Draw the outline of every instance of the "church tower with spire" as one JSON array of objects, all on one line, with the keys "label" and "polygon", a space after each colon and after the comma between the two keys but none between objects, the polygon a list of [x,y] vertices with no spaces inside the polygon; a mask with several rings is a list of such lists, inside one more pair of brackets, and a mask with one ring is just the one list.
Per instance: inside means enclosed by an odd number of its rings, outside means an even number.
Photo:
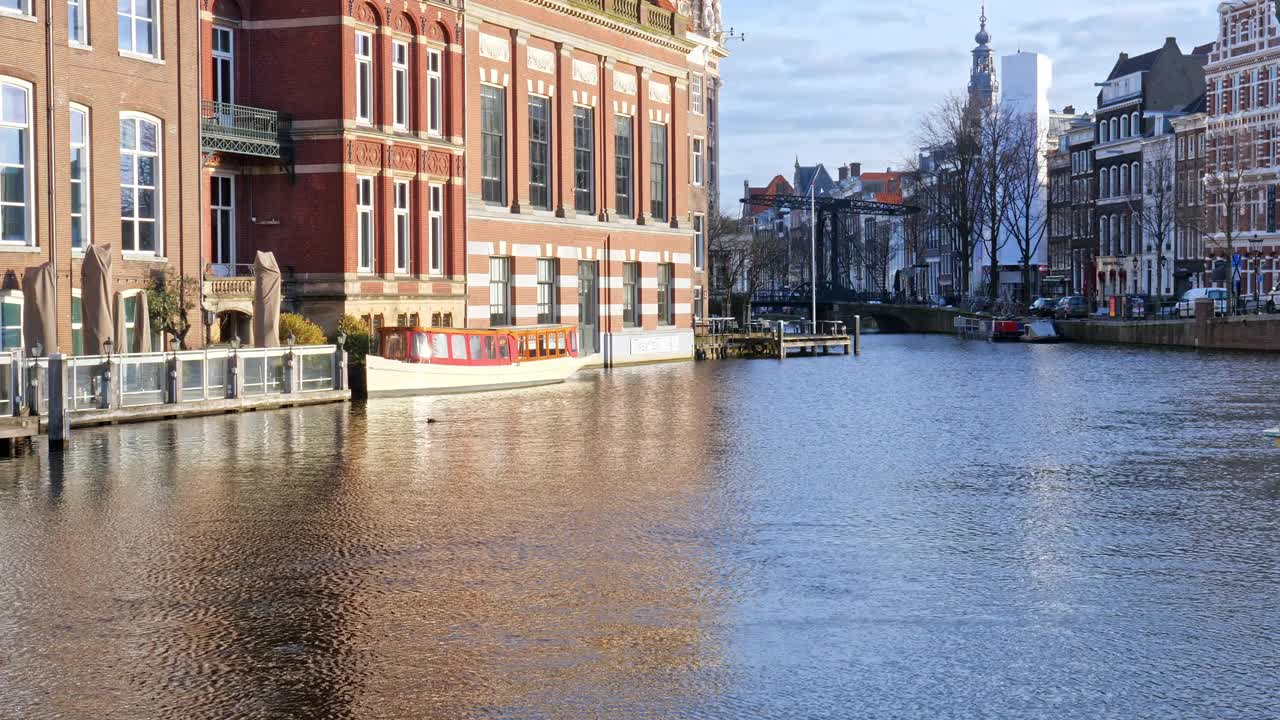
[{"label": "church tower with spire", "polygon": [[985,2],[982,6],[980,21],[980,29],[975,38],[977,45],[972,52],[973,58],[969,88],[969,104],[975,108],[986,108],[994,106],[998,98],[998,82],[995,63],[995,52],[990,46],[991,37],[986,28]]}]

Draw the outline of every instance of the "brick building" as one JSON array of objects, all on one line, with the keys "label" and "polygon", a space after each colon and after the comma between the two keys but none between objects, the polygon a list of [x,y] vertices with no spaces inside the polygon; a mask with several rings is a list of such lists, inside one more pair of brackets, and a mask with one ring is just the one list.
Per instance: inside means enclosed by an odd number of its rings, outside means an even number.
[{"label": "brick building", "polygon": [[249,336],[252,282],[248,277],[256,251],[274,251],[284,274],[286,307],[301,312],[332,332],[343,313],[363,317],[373,328],[392,325],[462,325],[465,312],[462,70],[464,61],[457,36],[461,14],[450,3],[397,0],[377,3],[324,0],[201,0],[202,119],[204,134],[203,240],[206,306],[219,315],[214,340]]},{"label": "brick building", "polygon": [[[475,0],[467,4],[465,17],[467,158],[466,175],[468,326],[478,327],[563,322],[580,324],[582,350],[598,354],[605,365],[691,357],[695,303],[701,304],[705,258],[704,237],[711,169],[708,153],[708,87],[713,86],[723,50],[718,41],[719,2],[708,3],[693,24],[670,3],[603,0],[598,11],[559,1]],[[692,37],[705,28],[704,42]]]},{"label": "brick building", "polygon": [[193,277],[199,273],[199,163],[197,97],[197,29],[195,12],[180,12],[178,0],[56,3],[52,23],[46,23],[45,3],[34,0],[9,0],[0,4],[0,172],[4,179],[0,207],[0,294],[3,305],[0,349],[9,350],[23,345],[21,276],[26,268],[50,262],[56,275],[57,348],[66,353],[80,350],[79,282],[84,250],[90,243],[112,246],[114,284],[132,328],[139,294],[156,275],[176,270]]},{"label": "brick building", "polygon": [[1207,280],[1206,239],[1203,227],[1205,196],[1205,184],[1201,181],[1205,173],[1207,115],[1202,111],[1172,120],[1176,145],[1176,168],[1175,191],[1176,216],[1173,285],[1174,294],[1179,297],[1191,288],[1204,287]]}]

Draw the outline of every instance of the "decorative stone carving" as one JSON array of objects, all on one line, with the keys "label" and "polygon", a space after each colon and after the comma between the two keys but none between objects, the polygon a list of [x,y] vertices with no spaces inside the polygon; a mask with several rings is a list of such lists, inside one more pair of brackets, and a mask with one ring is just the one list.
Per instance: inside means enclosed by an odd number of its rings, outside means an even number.
[{"label": "decorative stone carving", "polygon": [[528,47],[527,66],[531,70],[548,74],[554,74],[555,70],[555,56],[553,52],[534,47]]},{"label": "decorative stone carving", "polygon": [[374,25],[378,25],[378,17],[376,12],[370,5],[362,3],[355,10],[355,19],[363,23]]},{"label": "decorative stone carving", "polygon": [[398,170],[413,171],[417,171],[417,152],[415,149],[403,147],[395,147],[391,149],[390,162],[391,167]]},{"label": "decorative stone carving", "polygon": [[648,97],[650,101],[667,104],[671,103],[671,89],[669,84],[654,81],[650,81],[648,89]]},{"label": "decorative stone carving", "polygon": [[394,23],[394,29],[399,32],[409,34],[413,34],[414,30],[412,25],[408,18],[403,14],[396,16]]},{"label": "decorative stone carving", "polygon": [[431,175],[443,177],[447,177],[451,176],[452,162],[452,157],[449,153],[434,151],[428,151],[426,159],[426,170]]},{"label": "decorative stone carving", "polygon": [[510,61],[510,46],[508,40],[506,39],[483,33],[479,33],[479,54],[483,57],[500,62],[506,63]]},{"label": "decorative stone carving", "polygon": [[572,64],[572,80],[593,86],[598,84],[598,68],[595,64],[585,61],[575,59]]},{"label": "decorative stone carving", "polygon": [[441,42],[445,41],[445,34],[444,30],[440,24],[432,22],[424,25],[426,35],[430,39]]},{"label": "decorative stone carving", "polygon": [[613,90],[619,93],[633,96],[637,95],[637,79],[633,74],[627,73],[615,72],[613,75]]},{"label": "decorative stone carving", "polygon": [[382,155],[382,146],[376,143],[362,142],[353,143],[352,158],[354,164],[371,167],[381,167]]}]

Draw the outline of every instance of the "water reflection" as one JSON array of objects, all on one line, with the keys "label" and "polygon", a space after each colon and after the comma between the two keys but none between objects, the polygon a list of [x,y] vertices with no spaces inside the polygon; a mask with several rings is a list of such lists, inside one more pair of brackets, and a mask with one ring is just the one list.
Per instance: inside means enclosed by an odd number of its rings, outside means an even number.
[{"label": "water reflection", "polygon": [[1273,410],[1249,383],[1278,369],[1272,358],[1076,347],[1020,348],[928,338],[870,338],[864,358],[693,365],[592,374],[563,387],[475,397],[386,401],[350,409],[318,408],[81,432],[65,457],[37,453],[0,465],[0,686],[7,710],[18,717],[307,718],[1179,717],[1265,717],[1273,706],[1269,669],[1279,666],[1276,452],[1257,435]]}]

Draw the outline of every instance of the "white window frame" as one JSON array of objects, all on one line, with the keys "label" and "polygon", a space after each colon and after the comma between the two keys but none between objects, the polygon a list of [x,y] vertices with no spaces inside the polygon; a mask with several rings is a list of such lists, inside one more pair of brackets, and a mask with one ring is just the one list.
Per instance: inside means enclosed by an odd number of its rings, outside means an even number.
[{"label": "white window frame", "polygon": [[32,0],[19,0],[20,7],[16,9],[10,8],[0,8],[0,14],[14,16],[29,18],[33,16],[32,9]]},{"label": "white window frame", "polygon": [[[237,256],[236,247],[235,176],[228,173],[213,173],[211,177],[211,182],[221,181],[225,180],[230,191],[230,202],[224,201],[215,206],[212,201],[212,192],[210,192],[210,234],[212,242],[211,255],[211,260],[214,265],[223,265],[228,266],[230,274],[234,276]],[[228,255],[219,259],[219,250],[220,240],[218,234],[222,221],[213,222],[212,215],[216,212],[225,213],[229,220],[229,232]]]},{"label": "white window frame", "polygon": [[704,267],[705,263],[705,215],[700,213],[694,213],[692,219],[692,226],[694,234],[693,261],[695,270],[701,271]]},{"label": "white window frame", "polygon": [[[362,273],[372,273],[376,264],[376,240],[375,185],[373,176],[356,176],[357,242],[357,270]],[[367,227],[369,236],[364,236]],[[367,263],[365,262],[366,254],[367,245]]]},{"label": "white window frame", "polygon": [[[150,256],[163,257],[165,245],[163,231],[164,185],[163,162],[163,136],[164,128],[160,119],[146,114],[131,112],[125,112],[120,114],[120,122],[133,121],[138,123],[135,139],[139,147],[133,151],[120,148],[122,162],[127,154],[134,156],[133,164],[134,183],[126,186],[121,180],[121,190],[130,189],[135,192],[134,205],[134,215],[130,218],[125,218],[122,213],[122,221],[131,219],[134,223],[134,232],[132,249],[126,244],[122,229],[121,244],[123,253],[139,256]],[[153,156],[155,160],[155,186],[143,186],[138,184],[138,158],[143,156]],[[155,194],[154,201],[154,218],[148,219],[139,217],[138,191],[151,188]],[[151,251],[139,249],[140,223],[148,221],[154,224],[155,250]],[[156,125],[156,148],[154,152],[141,150],[141,130],[143,122]]]},{"label": "white window frame", "polygon": [[443,57],[441,51],[434,49],[427,49],[427,94],[428,134],[433,137],[442,137],[443,125],[442,69]]},{"label": "white window frame", "polygon": [[396,180],[393,186],[394,194],[395,262],[395,272],[399,274],[408,274],[410,270],[412,248],[411,201],[412,185],[408,180]]},{"label": "white window frame", "polygon": [[69,118],[77,114],[84,116],[81,124],[84,134],[83,138],[77,139],[69,133],[68,139],[71,155],[81,150],[84,156],[80,168],[80,178],[76,177],[75,173],[69,168],[69,182],[73,188],[79,184],[81,199],[81,209],[78,214],[72,207],[69,213],[71,219],[80,219],[81,231],[81,244],[77,247],[74,243],[74,232],[71,236],[72,250],[76,252],[83,252],[92,242],[92,184],[91,161],[92,153],[91,140],[92,136],[91,113],[88,107],[71,102],[69,109]]},{"label": "white window frame", "polygon": [[373,35],[366,32],[355,32],[355,118],[358,124],[373,125],[374,107],[373,80]]},{"label": "white window frame", "polygon": [[[70,313],[71,321],[72,345],[71,354],[74,356],[83,352],[83,300],[81,288],[73,288],[71,292],[71,298],[72,308]],[[74,307],[79,301],[81,309],[81,321],[76,323]],[[80,344],[79,350],[76,349],[76,340],[77,334],[79,334]]]},{"label": "white window frame", "polygon": [[706,142],[704,138],[699,136],[693,136],[691,140],[691,184],[696,187],[700,187],[704,184],[705,178],[705,168],[704,163]]},{"label": "white window frame", "polygon": [[429,237],[429,273],[434,276],[443,276],[444,236],[443,213],[443,186],[439,184],[431,184],[428,189],[429,207],[428,217]]},{"label": "white window frame", "polygon": [[[136,14],[138,3],[144,0],[130,0],[130,12],[122,12],[117,8],[117,18],[118,50],[123,55],[145,58],[157,59],[161,58],[161,0],[151,0],[152,13],[151,17]],[[152,52],[138,51],[136,28],[138,20],[150,23],[152,43]],[[123,47],[123,38],[119,37],[119,19],[128,18],[130,23],[130,47]]]},{"label": "white window frame", "polygon": [[395,40],[392,45],[393,114],[393,124],[396,129],[407,130],[410,126],[412,115],[409,80],[409,45],[403,41]]},{"label": "white window frame", "polygon": [[[25,299],[21,290],[11,290],[0,293],[0,350],[7,351],[25,348],[22,319]],[[12,305],[18,305],[18,325],[3,325],[3,305]],[[12,347],[4,342],[5,332],[17,330],[18,336],[18,344]]]},{"label": "white window frame", "polygon": [[[212,36],[215,41],[220,34],[225,34],[227,41],[227,50],[216,50],[216,42],[211,44],[211,52],[213,60],[213,93],[215,101],[233,104],[235,97],[235,66],[234,29],[216,24],[212,29]],[[220,75],[224,72],[222,68],[224,64],[230,76],[227,83],[229,95],[226,100],[218,100],[221,87]]]},{"label": "white window frame", "polygon": [[[68,0],[68,43],[73,46],[86,48],[90,46],[88,14],[89,8],[89,0]],[[72,23],[72,10],[78,14],[79,23],[78,27]]]},{"label": "white window frame", "polygon": [[20,203],[4,201],[0,194],[0,207],[23,207],[23,237],[18,240],[5,240],[0,235],[0,246],[35,246],[34,222],[35,172],[33,153],[34,146],[33,117],[34,108],[33,103],[34,90],[32,84],[12,77],[0,76],[0,103],[6,89],[18,89],[24,94],[25,100],[23,111],[25,115],[25,121],[4,121],[2,105],[0,105],[0,127],[15,128],[23,133],[24,140],[22,150],[24,161],[21,165],[9,163],[0,164],[4,168],[21,167],[24,175],[24,200]]},{"label": "white window frame", "polygon": [[693,114],[698,115],[704,115],[705,79],[703,75],[698,73],[692,73],[690,81],[690,109]]}]

